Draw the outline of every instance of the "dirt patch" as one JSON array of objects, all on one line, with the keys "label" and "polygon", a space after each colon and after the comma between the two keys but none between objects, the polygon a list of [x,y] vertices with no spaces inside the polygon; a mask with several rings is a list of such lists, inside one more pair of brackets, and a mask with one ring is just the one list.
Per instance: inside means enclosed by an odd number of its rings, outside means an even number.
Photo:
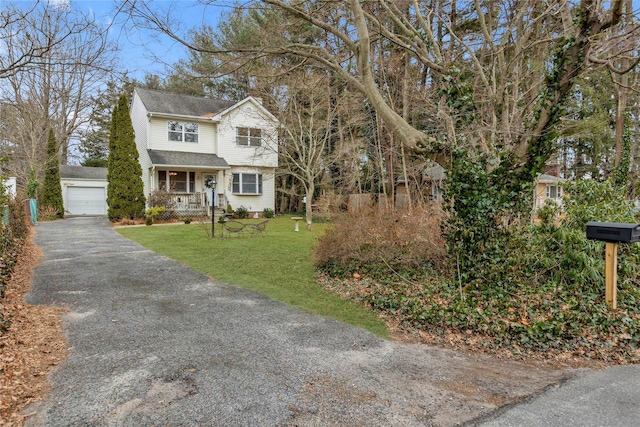
[{"label": "dirt patch", "polygon": [[423,330],[409,329],[403,326],[395,319],[386,316],[382,316],[390,331],[392,339],[397,342],[415,344],[421,344],[450,349],[472,356],[477,355],[485,355],[498,360],[506,360],[522,362],[532,364],[540,368],[557,370],[581,368],[602,369],[613,364],[599,360],[581,358],[571,351],[559,352],[529,352],[525,354],[516,354],[508,349],[485,348],[481,342],[491,341],[491,337],[482,337],[477,334],[472,335],[450,332],[444,336],[431,334]]},{"label": "dirt patch", "polygon": [[20,413],[30,404],[43,398],[49,390],[49,383],[47,375],[51,370],[65,359],[67,351],[62,331],[61,317],[65,310],[57,307],[25,305],[24,297],[30,288],[33,268],[38,264],[41,254],[40,250],[33,244],[32,239],[28,239],[7,285],[4,299],[0,300],[0,311],[3,317],[11,322],[6,333],[0,332],[0,426],[21,426],[27,416]]}]

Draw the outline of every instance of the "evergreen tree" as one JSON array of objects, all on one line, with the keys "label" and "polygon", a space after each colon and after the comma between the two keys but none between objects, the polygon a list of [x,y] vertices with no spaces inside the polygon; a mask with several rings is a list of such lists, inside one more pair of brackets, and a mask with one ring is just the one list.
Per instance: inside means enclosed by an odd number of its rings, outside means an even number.
[{"label": "evergreen tree", "polygon": [[64,208],[60,178],[58,148],[53,130],[51,129],[49,133],[47,148],[47,160],[45,172],[43,192],[41,202],[43,207],[52,207],[56,212],[57,217],[64,218]]},{"label": "evergreen tree", "polygon": [[117,103],[119,98],[122,93],[132,95],[134,86],[140,84],[134,80],[130,80],[126,75],[123,79],[107,81],[104,89],[103,89],[92,98],[94,106],[90,116],[90,124],[87,129],[79,132],[80,145],[79,150],[83,158],[81,165],[89,167],[107,167],[107,162],[109,150],[108,147],[113,106]]},{"label": "evergreen tree", "polygon": [[129,110],[126,96],[123,94],[114,108],[112,116],[111,131],[109,141],[108,174],[107,173],[108,185],[107,199],[108,207],[108,216],[111,221],[117,221],[124,218],[134,219],[143,215],[145,207],[145,200],[143,187],[141,166],[138,160],[139,156],[135,143],[134,132],[129,114]]}]

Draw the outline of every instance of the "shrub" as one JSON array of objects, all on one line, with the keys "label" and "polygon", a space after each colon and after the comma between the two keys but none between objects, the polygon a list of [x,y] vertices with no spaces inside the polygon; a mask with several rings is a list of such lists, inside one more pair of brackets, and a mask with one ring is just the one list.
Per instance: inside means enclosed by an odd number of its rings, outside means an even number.
[{"label": "shrub", "polygon": [[59,212],[53,206],[49,205],[43,205],[38,208],[38,218],[41,220],[46,221],[50,221],[55,220],[60,218]]},{"label": "shrub", "polygon": [[[140,223],[136,218],[136,220],[128,218],[124,218],[119,221],[115,224],[122,226],[128,226],[140,224]],[[145,218],[145,222],[146,224],[146,220]]]},{"label": "shrub", "polygon": [[356,271],[377,275],[395,272],[406,272],[416,269],[420,270],[429,269],[444,270],[447,264],[443,238],[440,229],[441,211],[436,208],[425,208],[406,211],[402,214],[394,213],[388,214],[373,210],[351,214],[346,213],[335,216],[334,225],[320,238],[314,252],[315,265],[322,270],[338,274]]},{"label": "shrub", "polygon": [[[11,200],[7,202],[8,210],[8,223],[0,229],[0,298],[4,297],[4,292],[7,281],[14,267],[21,249],[28,236],[29,228],[24,216],[25,214],[22,203]],[[0,311],[0,330],[9,324],[1,316]]]},{"label": "shrub", "polygon": [[192,218],[190,217],[185,217],[184,216],[183,221],[186,224],[190,224],[192,222]]},{"label": "shrub", "polygon": [[233,212],[233,210],[231,204],[228,203],[226,209],[226,213],[228,214],[232,214]]},{"label": "shrub", "polygon": [[44,208],[50,208],[47,214],[47,219],[55,219],[50,218],[51,214],[60,218],[64,218],[64,208],[60,178],[59,166],[58,149],[53,130],[51,128],[49,132],[49,137],[47,145],[47,160],[44,181],[43,189],[40,202]]},{"label": "shrub", "polygon": [[154,222],[157,219],[169,219],[175,217],[175,214],[174,210],[176,206],[173,196],[171,192],[164,189],[154,190],[150,195],[149,200],[149,207],[162,207],[166,210],[162,215],[157,218],[154,218]]},{"label": "shrub", "polygon": [[156,207],[151,207],[147,209],[146,209],[145,213],[146,221],[146,225],[152,225],[154,221],[162,215],[167,210],[163,207],[158,206]]},{"label": "shrub", "polygon": [[273,218],[275,215],[274,210],[269,208],[265,208],[263,211],[263,214],[262,214],[264,218]]},{"label": "shrub", "polygon": [[26,239],[29,233],[30,228],[25,219],[24,204],[14,200],[10,200],[7,204],[9,211],[9,223],[7,227],[5,227],[5,231],[9,232],[12,238],[20,240]]},{"label": "shrub", "polygon": [[314,212],[312,216],[313,223],[329,223],[333,222],[333,220],[334,216],[339,215],[341,214],[326,213],[320,212]]},{"label": "shrub", "polygon": [[234,213],[237,218],[241,219],[245,219],[249,217],[249,212],[247,208],[244,206],[242,205],[236,209]]},{"label": "shrub", "polygon": [[27,197],[31,199],[35,199],[37,194],[37,189],[40,184],[40,182],[36,179],[35,174],[35,170],[31,167],[29,178],[27,185]]},{"label": "shrub", "polygon": [[[538,352],[550,354],[569,352],[576,356],[613,361],[640,361],[640,245],[620,245],[618,256],[618,310],[610,311],[605,301],[604,270],[604,243],[586,239],[585,222],[589,220],[620,222],[637,222],[629,203],[607,182],[601,183],[590,181],[568,184],[564,202],[565,216],[558,224],[553,221],[506,228],[502,252],[492,251],[483,260],[483,274],[470,279],[454,269],[450,277],[436,278],[418,270],[408,278],[394,275],[371,277],[351,276],[349,280],[324,279],[327,288],[361,302],[388,316],[408,329],[428,331],[432,340],[438,343],[481,346],[483,350],[508,350],[515,354]],[[358,236],[350,234],[336,244],[347,245]],[[483,241],[479,251],[492,246],[492,241]],[[358,232],[371,234],[370,227]]]},{"label": "shrub", "polygon": [[164,189],[154,190],[150,195],[149,200],[149,207],[164,207],[168,211],[172,211],[175,207],[175,203],[173,200],[171,192]]}]

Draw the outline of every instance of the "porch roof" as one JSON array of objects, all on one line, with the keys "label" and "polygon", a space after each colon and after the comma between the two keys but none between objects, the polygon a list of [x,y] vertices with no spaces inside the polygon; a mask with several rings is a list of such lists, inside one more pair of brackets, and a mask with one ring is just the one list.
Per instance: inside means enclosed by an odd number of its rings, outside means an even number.
[{"label": "porch roof", "polygon": [[204,169],[229,169],[230,167],[228,163],[222,158],[214,154],[209,154],[182,152],[173,151],[155,150],[148,149],[147,151],[154,166],[171,166],[188,167]]}]

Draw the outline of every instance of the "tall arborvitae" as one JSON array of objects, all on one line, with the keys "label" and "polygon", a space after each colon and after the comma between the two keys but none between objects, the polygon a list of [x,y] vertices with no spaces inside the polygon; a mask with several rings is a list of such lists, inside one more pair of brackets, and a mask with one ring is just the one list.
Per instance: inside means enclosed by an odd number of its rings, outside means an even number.
[{"label": "tall arborvitae", "polygon": [[117,221],[124,218],[132,219],[143,216],[145,207],[145,199],[142,178],[142,170],[138,160],[139,156],[135,143],[134,132],[129,114],[128,102],[125,95],[121,95],[118,103],[114,108],[112,117],[111,132],[109,143],[108,172],[107,176],[108,182],[107,200],[108,206],[108,216],[111,221]]},{"label": "tall arborvitae", "polygon": [[57,144],[53,130],[50,130],[47,145],[47,160],[45,172],[44,183],[41,198],[41,203],[44,208],[49,207],[53,208],[56,212],[56,216],[60,218],[64,218],[64,207],[60,177],[58,150]]}]

